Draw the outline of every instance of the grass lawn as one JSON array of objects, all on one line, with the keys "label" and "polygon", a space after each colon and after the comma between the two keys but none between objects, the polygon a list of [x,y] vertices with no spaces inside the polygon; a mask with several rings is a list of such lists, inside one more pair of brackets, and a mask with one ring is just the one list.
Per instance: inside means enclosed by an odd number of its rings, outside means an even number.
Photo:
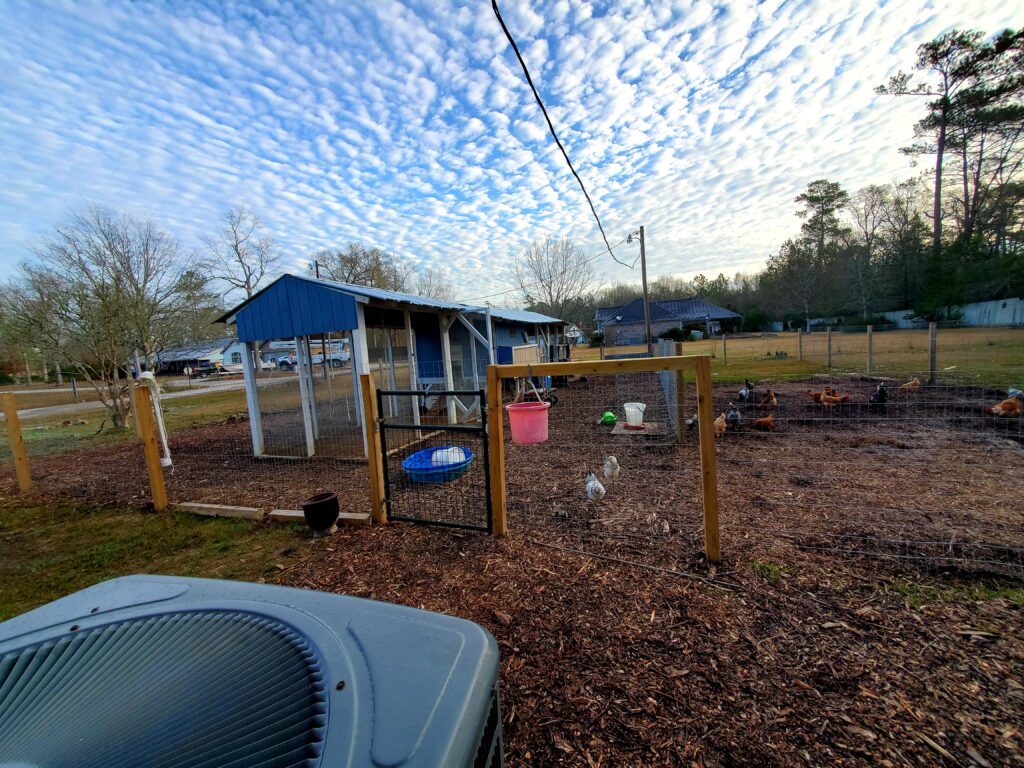
[{"label": "grass lawn", "polygon": [[0,545],[4,554],[0,561],[0,622],[102,580],[135,573],[150,573],[257,581],[303,558],[310,542],[301,526],[261,525],[249,521],[203,517],[181,512],[147,513],[89,506],[26,504],[0,499]]}]

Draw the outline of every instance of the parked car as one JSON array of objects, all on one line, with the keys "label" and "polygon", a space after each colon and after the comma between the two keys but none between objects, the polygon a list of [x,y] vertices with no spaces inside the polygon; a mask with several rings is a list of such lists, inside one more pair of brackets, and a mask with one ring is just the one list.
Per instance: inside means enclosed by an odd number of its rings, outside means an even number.
[{"label": "parked car", "polygon": [[[351,360],[351,354],[346,350],[341,350],[327,354],[327,363],[333,368],[341,368]],[[276,359],[276,366],[279,370],[287,372],[294,370],[298,363],[287,354]],[[314,366],[321,365],[324,363],[324,354],[312,354],[311,361]]]}]

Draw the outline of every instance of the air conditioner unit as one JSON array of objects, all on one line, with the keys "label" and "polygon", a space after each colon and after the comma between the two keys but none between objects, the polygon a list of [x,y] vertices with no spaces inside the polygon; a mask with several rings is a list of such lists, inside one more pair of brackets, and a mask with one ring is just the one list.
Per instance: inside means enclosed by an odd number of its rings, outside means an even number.
[{"label": "air conditioner unit", "polygon": [[111,768],[143,766],[236,768],[386,766],[502,766],[503,756],[496,642],[488,632],[474,623],[448,616],[351,597],[281,587],[212,580],[151,576],[130,576],[102,583],[0,624],[0,768]]}]

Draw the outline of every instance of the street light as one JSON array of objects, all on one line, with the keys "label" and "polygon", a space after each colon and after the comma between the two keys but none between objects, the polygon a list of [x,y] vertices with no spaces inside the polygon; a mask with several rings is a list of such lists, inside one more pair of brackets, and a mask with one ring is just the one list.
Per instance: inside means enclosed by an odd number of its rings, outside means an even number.
[{"label": "street light", "polygon": [[653,356],[653,349],[652,330],[650,316],[649,299],[646,270],[645,247],[645,230],[644,226],[640,226],[638,231],[631,233],[627,236],[626,242],[631,243],[638,238],[640,245],[640,254],[643,296],[643,304],[647,345],[647,350],[649,355]]}]

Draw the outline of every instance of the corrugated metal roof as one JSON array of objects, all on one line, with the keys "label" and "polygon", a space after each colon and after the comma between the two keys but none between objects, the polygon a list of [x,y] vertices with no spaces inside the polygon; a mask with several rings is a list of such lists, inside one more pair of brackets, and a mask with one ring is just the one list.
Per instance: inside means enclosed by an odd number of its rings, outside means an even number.
[{"label": "corrugated metal roof", "polygon": [[565,321],[536,312],[525,310],[503,309],[491,308],[491,314],[492,318],[513,322],[517,322],[533,324],[564,324]]},{"label": "corrugated metal roof", "polygon": [[165,349],[159,352],[158,356],[162,363],[166,363],[197,360],[202,359],[212,354],[221,352],[237,340],[233,337],[223,337],[218,339],[204,340],[199,340],[177,347]]},{"label": "corrugated metal roof", "polygon": [[303,277],[303,279],[333,287],[350,294],[383,301],[389,301],[436,309],[453,310],[463,311],[467,306],[456,302],[419,296],[385,289],[312,278]]},{"label": "corrugated metal roof", "polygon": [[[672,320],[683,322],[740,318],[739,314],[714,304],[700,297],[650,302],[651,321]],[[600,324],[633,323],[643,320],[643,301],[638,298],[619,308],[599,308],[596,312],[596,321]]]}]

